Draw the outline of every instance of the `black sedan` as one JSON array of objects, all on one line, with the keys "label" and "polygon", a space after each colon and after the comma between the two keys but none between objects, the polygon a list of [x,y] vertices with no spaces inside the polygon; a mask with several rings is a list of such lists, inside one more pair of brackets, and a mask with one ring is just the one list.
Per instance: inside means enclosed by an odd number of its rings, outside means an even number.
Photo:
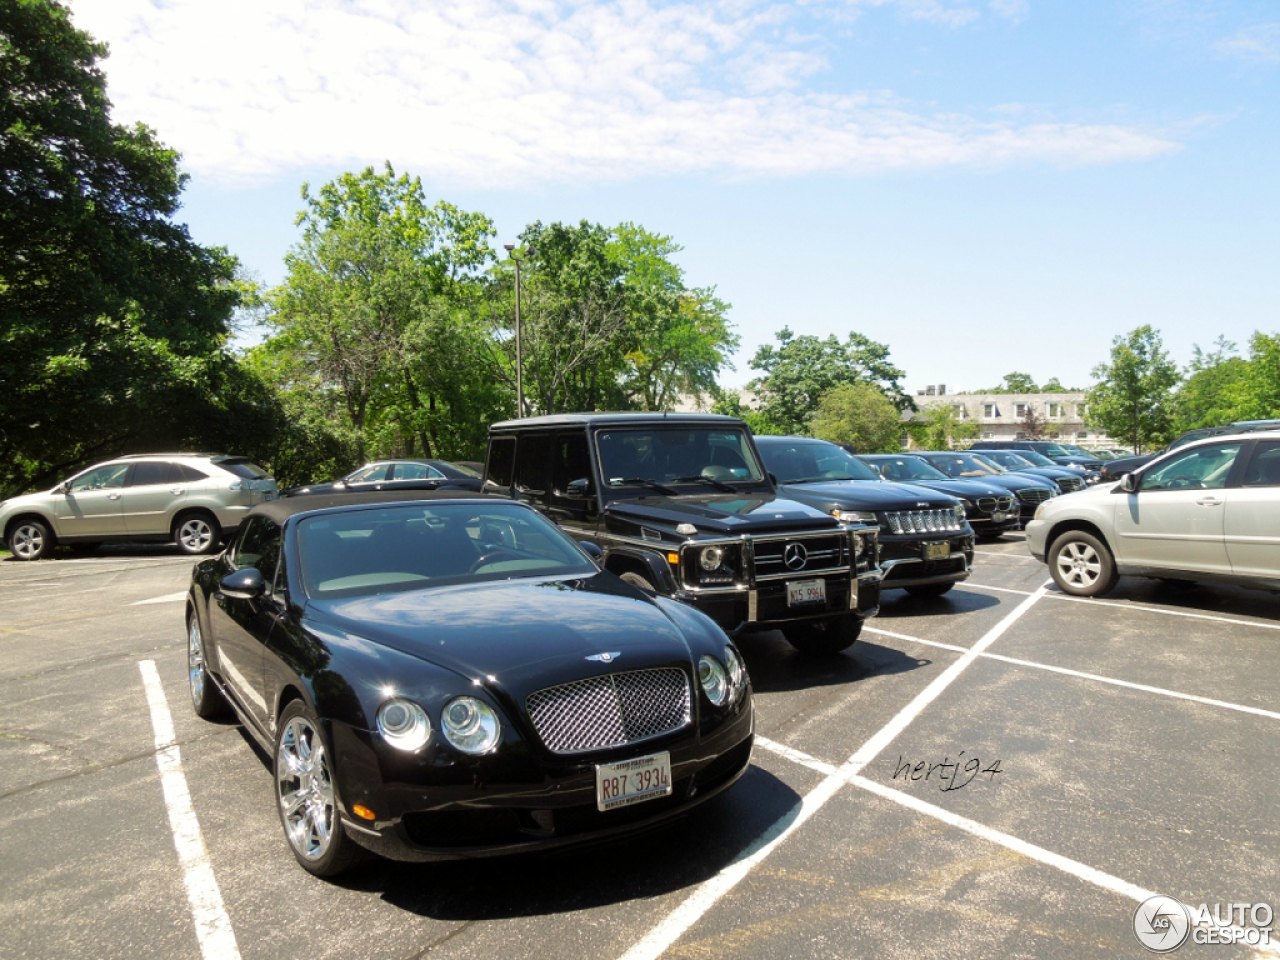
[{"label": "black sedan", "polygon": [[290,488],[281,493],[282,498],[300,495],[431,489],[464,490],[478,492],[483,488],[481,475],[469,467],[441,460],[385,460],[371,462],[335,481]]},{"label": "black sedan", "polygon": [[692,608],[640,590],[601,570],[590,554],[526,504],[456,493],[357,495],[282,499],[252,510],[223,554],[197,565],[186,606],[190,691],[196,714],[209,718],[230,708],[272,758],[277,806],[289,846],[302,867],[321,877],[340,873],[370,851],[401,861],[461,858],[560,846],[635,831],[683,813],[732,784],[747,769],[752,748],[753,714],[749,679],[735,646],[711,620]]},{"label": "black sedan", "polygon": [[985,451],[975,451],[970,452],[960,451],[949,452],[927,451],[914,454],[949,476],[964,479],[977,479],[1003,487],[1014,494],[1023,523],[1031,519],[1040,503],[1059,495],[1058,487],[1050,480],[1001,471],[999,467],[974,455]]}]

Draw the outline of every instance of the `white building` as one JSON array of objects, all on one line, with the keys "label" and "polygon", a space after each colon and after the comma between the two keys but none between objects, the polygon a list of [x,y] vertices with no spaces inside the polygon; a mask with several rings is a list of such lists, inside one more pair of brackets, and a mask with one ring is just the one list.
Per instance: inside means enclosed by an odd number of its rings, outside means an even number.
[{"label": "white building", "polygon": [[1085,392],[1037,393],[1033,394],[965,393],[948,394],[945,385],[937,385],[918,391],[914,399],[921,412],[912,418],[920,420],[927,409],[939,406],[950,406],[959,421],[976,424],[978,431],[977,439],[986,440],[1029,439],[1025,423],[1029,410],[1044,424],[1041,436],[1085,447],[1109,447],[1115,444],[1104,431],[1088,427],[1085,422],[1087,405]]}]

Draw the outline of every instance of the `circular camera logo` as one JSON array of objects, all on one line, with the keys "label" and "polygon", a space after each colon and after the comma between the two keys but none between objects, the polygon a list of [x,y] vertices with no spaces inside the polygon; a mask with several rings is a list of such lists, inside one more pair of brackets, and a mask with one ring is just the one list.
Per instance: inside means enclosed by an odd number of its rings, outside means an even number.
[{"label": "circular camera logo", "polygon": [[1145,900],[1136,910],[1133,920],[1134,932],[1141,944],[1152,952],[1167,953],[1177,949],[1186,941],[1191,928],[1191,916],[1185,905],[1173,897],[1158,895]]}]

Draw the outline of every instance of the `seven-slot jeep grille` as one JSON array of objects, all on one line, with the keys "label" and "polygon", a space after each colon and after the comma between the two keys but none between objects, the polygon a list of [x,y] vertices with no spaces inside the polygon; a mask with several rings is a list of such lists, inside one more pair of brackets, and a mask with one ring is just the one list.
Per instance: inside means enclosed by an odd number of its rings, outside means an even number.
[{"label": "seven-slot jeep grille", "polygon": [[659,668],[618,673],[589,678],[544,689],[531,694],[526,701],[526,708],[537,734],[553,753],[570,754],[614,747],[651,739],[684,727],[691,722],[691,702],[689,682],[685,672],[674,668]]},{"label": "seven-slot jeep grille", "polygon": [[958,517],[953,509],[935,509],[931,510],[891,511],[884,514],[889,532],[899,534],[960,531],[963,527],[964,519]]}]

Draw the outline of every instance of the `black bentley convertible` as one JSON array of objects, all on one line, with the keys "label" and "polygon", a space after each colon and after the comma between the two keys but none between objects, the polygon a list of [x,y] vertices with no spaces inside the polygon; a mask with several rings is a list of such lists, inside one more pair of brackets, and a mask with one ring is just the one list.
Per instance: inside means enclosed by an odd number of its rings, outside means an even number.
[{"label": "black bentley convertible", "polygon": [[196,566],[186,609],[191,697],[197,714],[208,718],[230,707],[273,759],[275,794],[287,842],[304,869],[328,877],[352,865],[367,850],[400,860],[449,859],[557,846],[637,830],[680,814],[735,782],[749,764],[754,726],[749,679],[735,646],[709,618],[690,608],[640,590],[600,569],[591,555],[533,509],[519,503],[459,493],[317,496],[274,501],[251,511],[223,553]]}]

